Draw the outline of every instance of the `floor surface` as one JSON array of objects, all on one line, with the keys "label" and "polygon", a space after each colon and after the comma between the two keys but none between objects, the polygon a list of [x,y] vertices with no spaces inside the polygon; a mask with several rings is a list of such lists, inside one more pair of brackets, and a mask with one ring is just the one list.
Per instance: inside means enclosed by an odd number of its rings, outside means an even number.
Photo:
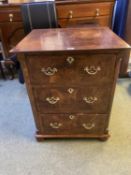
[{"label": "floor surface", "polygon": [[76,140],[71,139],[55,140],[46,140],[45,142],[39,143],[35,140],[34,135],[35,131],[35,127],[32,114],[30,105],[25,86],[18,83],[17,79],[12,81],[10,80],[4,81],[0,80],[0,175],[131,175],[131,79],[118,79],[112,110],[110,124],[110,128],[109,126],[111,136],[107,142],[101,142],[97,140],[78,139]]}]

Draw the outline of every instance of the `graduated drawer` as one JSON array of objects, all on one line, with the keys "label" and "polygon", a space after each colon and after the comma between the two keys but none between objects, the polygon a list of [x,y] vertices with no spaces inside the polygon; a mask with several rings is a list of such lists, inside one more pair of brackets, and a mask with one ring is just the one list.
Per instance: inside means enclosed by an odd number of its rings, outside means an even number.
[{"label": "graduated drawer", "polygon": [[109,106],[111,98],[112,87],[104,87],[100,86],[94,87],[89,87],[87,86],[83,88],[79,88],[70,86],[71,87],[57,87],[51,88],[53,87],[39,88],[33,88],[33,91],[35,96],[37,108],[40,113],[61,113],[76,112],[93,113],[107,113],[108,111]]},{"label": "graduated drawer", "polygon": [[44,134],[60,135],[71,135],[75,134],[79,135],[86,134],[95,134],[100,135],[98,134],[103,134],[105,129],[105,124],[107,116],[106,115],[90,114],[92,115],[82,114],[77,114],[79,115],[73,114],[56,114],[48,115],[50,114],[45,114],[41,116],[41,117],[43,129]]},{"label": "graduated drawer", "polygon": [[0,8],[0,22],[15,22],[22,21],[22,19],[20,11],[21,10],[9,8],[5,9],[7,8]]},{"label": "graduated drawer", "polygon": [[102,3],[89,3],[73,4],[67,4],[57,5],[57,11],[58,17],[59,19],[64,18],[70,19],[74,18],[87,17],[95,17],[107,15],[112,15],[112,12],[114,3],[112,2],[106,2]]},{"label": "graduated drawer", "polygon": [[67,19],[59,19],[58,22],[61,28],[62,27],[85,27],[96,26],[100,25],[101,26],[109,26],[110,28],[111,24],[111,16],[100,16],[96,17],[89,17],[77,18],[73,18],[69,20]]},{"label": "graduated drawer", "polygon": [[29,70],[31,82],[32,84],[49,85],[65,85],[68,83],[73,85],[84,84],[94,84],[110,82],[110,84],[113,80],[114,71],[115,65],[115,61],[116,55],[110,54],[96,54],[66,55],[64,55],[66,54],[53,56],[53,55],[49,56],[45,56],[40,54],[37,55],[29,56],[28,55],[27,64]]}]

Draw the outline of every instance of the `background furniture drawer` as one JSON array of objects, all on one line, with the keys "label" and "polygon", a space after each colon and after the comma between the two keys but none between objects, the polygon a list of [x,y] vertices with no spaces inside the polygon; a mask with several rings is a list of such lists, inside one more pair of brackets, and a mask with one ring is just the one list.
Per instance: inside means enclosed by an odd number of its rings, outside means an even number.
[{"label": "background furniture drawer", "polygon": [[105,129],[105,124],[107,117],[106,115],[96,115],[98,114],[90,115],[86,115],[66,114],[54,114],[50,115],[48,114],[46,115],[42,115],[41,118],[44,132],[45,136],[46,134],[59,135],[63,135],[81,134],[103,134]]},{"label": "background furniture drawer", "polygon": [[109,105],[111,97],[111,91],[112,87],[108,86],[109,87],[104,86],[106,87],[99,86],[95,87],[89,86],[91,87],[85,86],[87,87],[80,88],[69,86],[71,87],[59,87],[53,88],[49,87],[43,88],[32,88],[34,89],[34,93],[38,110],[41,113],[55,113],[59,112],[61,113],[76,112],[93,113],[104,113],[108,112]]},{"label": "background furniture drawer", "polygon": [[1,9],[0,7],[0,22],[15,22],[22,21],[22,19],[21,14],[19,10],[11,9]]},{"label": "background furniture drawer", "polygon": [[67,5],[69,4],[58,5],[57,8],[57,12],[59,19],[64,18],[75,18],[80,17],[78,18],[83,17],[91,17],[91,16],[95,17],[100,16],[113,14],[112,13],[114,3],[112,2],[105,2],[103,3],[90,3],[86,4],[88,3],[79,4],[75,5],[77,4],[73,4]]},{"label": "background furniture drawer", "polygon": [[[111,54],[92,54],[70,55],[66,55],[62,54],[64,55],[52,56],[44,56],[39,55],[29,56],[27,61],[28,67],[30,74],[31,82],[34,84],[44,84],[49,85],[47,84],[54,85],[65,85],[68,83],[73,85],[80,84],[91,84],[108,83],[113,81],[113,77],[115,64],[115,60],[116,56]],[[108,67],[104,66],[108,64]]]},{"label": "background furniture drawer", "polygon": [[59,19],[58,22],[60,27],[81,27],[100,26],[98,25],[103,26],[111,26],[111,16],[100,16],[98,17],[88,17],[80,18],[64,19]]}]

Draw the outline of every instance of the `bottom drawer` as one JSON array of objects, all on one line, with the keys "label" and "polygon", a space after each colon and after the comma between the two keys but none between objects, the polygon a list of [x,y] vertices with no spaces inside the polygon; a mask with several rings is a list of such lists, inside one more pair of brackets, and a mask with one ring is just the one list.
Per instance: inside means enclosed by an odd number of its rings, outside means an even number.
[{"label": "bottom drawer", "polygon": [[50,135],[63,135],[80,134],[103,134],[105,129],[105,124],[107,117],[107,115],[102,115],[94,114],[90,115],[82,114],[77,115],[75,114],[48,114],[40,116],[42,117],[42,122],[44,134]]}]

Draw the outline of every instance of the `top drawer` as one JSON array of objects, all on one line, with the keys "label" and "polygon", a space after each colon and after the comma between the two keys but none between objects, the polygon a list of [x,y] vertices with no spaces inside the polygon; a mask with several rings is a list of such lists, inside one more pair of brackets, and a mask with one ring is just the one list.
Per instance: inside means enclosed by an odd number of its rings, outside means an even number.
[{"label": "top drawer", "polygon": [[113,7],[114,3],[112,2],[107,2],[103,3],[95,3],[73,4],[58,5],[57,7],[57,11],[58,17],[59,19],[64,18],[73,18],[86,17],[90,17],[107,16],[111,16],[112,14]]},{"label": "top drawer", "polygon": [[30,75],[31,83],[37,85],[42,84],[47,86],[52,85],[50,86],[61,85],[67,85],[67,83],[71,84],[76,86],[82,84],[91,84],[108,83],[112,83],[115,69],[114,70],[115,65],[116,55],[110,54],[92,54],[64,55],[54,55],[56,56],[50,55],[52,56],[46,55],[38,54],[36,55],[28,56],[27,63]]},{"label": "top drawer", "polygon": [[0,22],[15,22],[22,21],[22,19],[20,11],[18,9],[6,8],[8,9],[4,8],[0,8]]}]

